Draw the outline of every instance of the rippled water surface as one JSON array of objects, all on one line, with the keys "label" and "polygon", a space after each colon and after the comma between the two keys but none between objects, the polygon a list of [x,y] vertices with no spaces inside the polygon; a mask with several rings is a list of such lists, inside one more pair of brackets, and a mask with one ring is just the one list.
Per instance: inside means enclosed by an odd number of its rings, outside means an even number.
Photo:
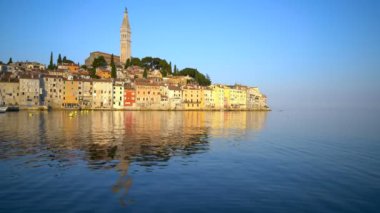
[{"label": "rippled water surface", "polygon": [[316,110],[310,111],[234,112],[80,112],[71,117],[66,111],[40,112],[22,112],[0,114],[0,212],[285,212],[380,212],[380,113],[373,111],[338,111]]}]

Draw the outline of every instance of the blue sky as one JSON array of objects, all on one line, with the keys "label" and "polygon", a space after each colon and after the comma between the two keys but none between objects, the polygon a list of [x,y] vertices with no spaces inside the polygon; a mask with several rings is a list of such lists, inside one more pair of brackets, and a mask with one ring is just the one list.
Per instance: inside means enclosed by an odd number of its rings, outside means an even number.
[{"label": "blue sky", "polygon": [[127,1],[115,0],[32,0],[0,0],[0,29],[0,61],[7,62],[10,56],[15,60],[39,61],[47,64],[51,50],[56,56],[60,53],[81,64],[91,51],[101,51],[119,54],[119,30],[125,5],[128,8],[132,33],[132,55],[136,57],[153,56],[164,58],[176,64],[179,68],[194,67],[211,76],[213,82],[230,84],[239,83],[257,86],[269,96],[271,106],[276,109],[294,107],[380,107],[380,1],[322,0],[279,0],[275,1],[237,0],[210,0],[206,1],[196,0],[131,0]]}]

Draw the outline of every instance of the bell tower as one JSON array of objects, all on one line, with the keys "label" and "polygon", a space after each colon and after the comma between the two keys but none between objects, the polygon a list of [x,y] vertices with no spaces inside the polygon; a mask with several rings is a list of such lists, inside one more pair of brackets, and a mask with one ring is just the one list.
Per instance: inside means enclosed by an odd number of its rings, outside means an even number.
[{"label": "bell tower", "polygon": [[125,64],[127,59],[130,59],[131,57],[131,31],[129,21],[127,8],[125,8],[124,16],[120,30],[120,62],[121,64]]}]

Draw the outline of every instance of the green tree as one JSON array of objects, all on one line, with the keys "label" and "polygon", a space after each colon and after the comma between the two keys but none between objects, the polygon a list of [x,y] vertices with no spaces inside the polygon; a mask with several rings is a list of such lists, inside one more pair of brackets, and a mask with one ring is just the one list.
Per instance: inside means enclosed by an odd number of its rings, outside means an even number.
[{"label": "green tree", "polygon": [[96,68],[92,68],[90,69],[89,70],[89,74],[91,78],[97,78],[96,73]]},{"label": "green tree", "polygon": [[87,66],[86,65],[82,65],[81,68],[87,70]]},{"label": "green tree", "polygon": [[161,72],[162,76],[165,77],[166,77],[168,73],[166,69],[162,69]]},{"label": "green tree", "polygon": [[189,75],[190,77],[194,78],[194,79],[199,85],[204,86],[209,86],[211,83],[211,79],[210,81],[209,77],[208,77],[201,73],[196,69],[192,68],[186,68],[182,70],[177,74],[185,76]]},{"label": "green tree", "polygon": [[8,63],[7,62],[8,65],[13,63],[12,57],[10,57]]},{"label": "green tree", "polygon": [[114,62],[114,57],[112,53],[111,58],[111,78],[116,78],[117,76],[116,70],[116,66]]},{"label": "green tree", "polygon": [[128,58],[126,61],[125,65],[125,69],[127,69],[130,65],[131,67],[131,59]]},{"label": "green tree", "polygon": [[131,65],[134,66],[140,66],[141,68],[142,63],[141,65],[141,60],[138,58],[133,57],[131,60]]},{"label": "green tree", "polygon": [[51,52],[49,65],[48,68],[48,69],[52,70],[56,68],[55,67],[53,63],[53,52]]},{"label": "green tree", "polygon": [[67,63],[67,59],[66,56],[64,56],[62,61],[63,63]]},{"label": "green tree", "polygon": [[147,68],[144,68],[143,77],[144,78],[146,79],[148,75],[147,70]]},{"label": "green tree", "polygon": [[61,55],[60,53],[57,60],[57,65],[58,65],[62,64],[62,60]]},{"label": "green tree", "polygon": [[170,69],[169,70],[169,74],[173,74],[172,63],[171,62],[169,63]]},{"label": "green tree", "polygon": [[178,72],[177,67],[178,66],[174,65],[174,70],[173,75],[178,75]]},{"label": "green tree", "polygon": [[102,56],[97,56],[99,57],[95,58],[92,64],[92,67],[96,69],[96,68],[101,67],[106,67],[107,65],[107,63],[104,57]]}]

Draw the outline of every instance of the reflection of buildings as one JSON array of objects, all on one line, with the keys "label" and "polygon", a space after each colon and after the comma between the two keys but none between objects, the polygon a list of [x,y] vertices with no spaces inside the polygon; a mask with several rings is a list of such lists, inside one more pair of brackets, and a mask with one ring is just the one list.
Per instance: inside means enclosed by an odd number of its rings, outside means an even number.
[{"label": "reflection of buildings", "polygon": [[[126,158],[132,160],[140,160],[148,155],[153,162],[155,158],[164,159],[175,154],[176,150],[180,150],[192,146],[202,144],[199,148],[204,151],[208,149],[206,137],[232,137],[251,132],[260,132],[265,124],[267,112],[252,112],[248,111],[234,112],[181,111],[165,111],[161,112],[147,111],[97,111],[93,112],[79,111],[72,116],[72,112],[64,111],[47,112],[20,112],[16,114],[9,114],[15,118],[0,121],[7,123],[2,125],[8,135],[17,135],[17,138],[9,138],[3,137],[2,141],[13,140],[19,141],[20,148],[43,143],[51,149],[68,150],[78,150],[85,151],[87,160],[120,160]],[[27,154],[26,150],[19,150],[21,154]],[[34,150],[39,148],[34,146]],[[44,125],[40,125],[43,121]]]},{"label": "reflection of buildings", "polygon": [[68,166],[77,159],[84,159],[92,169],[108,169],[113,168],[120,172],[120,177],[116,182],[113,188],[115,192],[123,191],[122,197],[127,193],[132,181],[128,174],[128,169],[131,162],[141,166],[148,166],[153,169],[157,166],[165,166],[173,156],[182,157],[207,152],[209,148],[209,138],[238,138],[250,132],[255,134],[263,129],[267,114],[266,112],[234,112],[166,111],[162,112],[146,111],[96,111],[92,112],[78,111],[73,117],[70,111],[34,112],[31,116],[28,112],[22,111],[14,114],[6,114],[11,117],[6,119],[0,117],[0,124],[9,137],[2,137],[0,141],[18,141],[10,143],[0,143],[0,156],[9,157],[20,155],[28,155],[42,152],[46,153],[33,162],[53,160],[61,166]]},{"label": "reflection of buildings", "polygon": [[258,112],[244,111],[238,112],[230,111],[228,112],[211,112],[207,113],[207,119],[206,119],[209,123],[210,127],[208,132],[211,137],[227,137],[240,136],[244,134],[248,131],[253,131],[258,132],[262,130],[265,124],[266,117],[268,112]]}]

